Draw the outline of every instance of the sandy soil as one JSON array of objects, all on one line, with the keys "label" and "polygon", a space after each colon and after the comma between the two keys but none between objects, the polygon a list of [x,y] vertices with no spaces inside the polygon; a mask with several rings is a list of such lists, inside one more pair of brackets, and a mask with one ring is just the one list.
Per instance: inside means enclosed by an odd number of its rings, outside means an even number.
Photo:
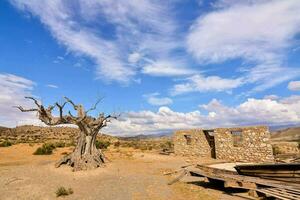
[{"label": "sandy soil", "polygon": [[[186,178],[185,182],[178,182],[170,186],[166,183],[174,178],[173,176],[164,176],[162,173],[178,169],[186,164],[185,159],[180,157],[159,155],[154,153],[149,153],[141,152],[129,149],[113,150],[106,151],[106,156],[112,161],[105,166],[107,167],[89,171],[72,172],[70,167],[65,166],[58,168],[54,168],[54,162],[63,156],[62,153],[70,151],[70,148],[62,148],[55,150],[54,155],[43,156],[31,155],[38,146],[30,146],[27,144],[20,144],[5,148],[0,148],[0,200],[17,199],[69,199],[132,200],[163,200],[167,199],[174,200],[197,199],[210,200],[223,199],[233,200],[244,199],[239,197],[240,193],[234,193],[230,194],[224,192],[237,192],[228,190],[220,190],[220,187],[210,184],[198,182],[190,182],[191,180]],[[57,198],[55,192],[60,185],[66,188],[72,188],[74,192],[72,195]]]}]

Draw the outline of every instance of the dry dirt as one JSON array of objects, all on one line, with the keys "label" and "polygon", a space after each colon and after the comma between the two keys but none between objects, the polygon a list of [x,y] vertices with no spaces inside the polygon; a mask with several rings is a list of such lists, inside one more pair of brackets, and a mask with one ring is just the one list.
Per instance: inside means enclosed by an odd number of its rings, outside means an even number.
[{"label": "dry dirt", "polygon": [[[195,200],[193,199],[214,200],[218,199],[225,200],[232,200],[245,199],[237,196],[241,193],[226,193],[215,185],[198,182],[178,182],[170,186],[167,183],[175,177],[171,176],[164,176],[162,173],[178,169],[186,164],[184,158],[172,156],[166,156],[148,152],[142,152],[130,149],[108,150],[105,155],[112,161],[105,167],[90,171],[72,172],[70,167],[65,166],[58,168],[54,168],[54,163],[63,156],[62,153],[70,151],[70,148],[62,148],[55,150],[54,155],[46,155],[38,156],[32,154],[38,146],[30,146],[27,144],[20,144],[5,148],[0,148],[0,200],[17,199],[30,199],[34,200],[45,199],[72,199],[125,200],[166,200]],[[65,197],[56,197],[55,192],[59,186],[73,189],[74,193]],[[229,189],[225,192],[232,192]],[[189,181],[188,177],[185,181]]]}]

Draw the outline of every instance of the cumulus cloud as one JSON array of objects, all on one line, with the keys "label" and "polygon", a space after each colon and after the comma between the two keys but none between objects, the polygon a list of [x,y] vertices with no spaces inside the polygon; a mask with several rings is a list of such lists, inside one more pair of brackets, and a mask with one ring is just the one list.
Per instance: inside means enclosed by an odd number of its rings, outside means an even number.
[{"label": "cumulus cloud", "polygon": [[295,43],[295,38],[300,31],[300,5],[298,0],[281,1],[279,0],[259,1],[251,0],[244,1],[236,0],[221,0],[216,3],[218,9],[200,16],[192,26],[187,38],[187,47],[189,52],[193,54],[200,63],[221,63],[228,60],[237,59],[242,59],[248,63],[250,67],[245,73],[245,80],[249,83],[254,83],[259,85],[253,91],[261,91],[300,75],[299,69],[292,69],[284,66],[284,61],[286,56],[287,48],[293,47]]},{"label": "cumulus cloud", "polygon": [[295,109],[295,105],[296,106],[300,105],[300,100],[296,101],[292,103],[288,103],[284,101],[285,99],[280,100],[262,99],[258,99],[251,98],[237,106],[233,107],[229,107],[224,105],[219,101],[215,99],[209,103],[205,105],[201,105],[202,108],[204,108],[208,111],[216,113],[215,120],[220,121],[221,124],[228,125],[237,125],[260,124],[265,124],[272,125],[276,124],[278,125],[287,124],[300,123],[300,109]]},{"label": "cumulus cloud", "polygon": [[300,91],[300,81],[291,81],[290,83],[289,81],[288,88],[289,90],[294,91]]},{"label": "cumulus cloud", "polygon": [[236,88],[242,85],[243,83],[242,79],[239,78],[235,79],[228,79],[222,78],[218,76],[211,76],[205,77],[201,75],[194,75],[184,80],[184,83],[177,84],[171,89],[171,93],[172,95],[176,95],[191,92],[201,92],[218,91],[216,92],[224,91],[228,91],[232,89]]},{"label": "cumulus cloud", "polygon": [[275,95],[267,95],[263,97],[265,98],[264,99],[276,100],[279,99],[279,96]]},{"label": "cumulus cloud", "polygon": [[1,90],[0,99],[0,125],[5,126],[12,127],[17,125],[30,123],[31,124],[39,124],[34,113],[22,113],[17,109],[12,106],[17,106],[21,105],[25,107],[35,107],[32,103],[25,100],[23,96],[33,96],[32,91],[35,83],[25,78],[18,76],[10,74],[5,74],[1,73],[0,76],[0,92]]},{"label": "cumulus cloud", "polygon": [[166,97],[159,97],[160,94],[158,93],[150,93],[152,94],[148,94],[144,95],[144,98],[146,98],[148,103],[152,105],[160,106],[172,104],[173,102],[174,101],[170,98]]},{"label": "cumulus cloud", "polygon": [[[121,135],[152,134],[156,133],[171,132],[179,129],[202,128],[209,128],[229,126],[258,125],[281,125],[300,124],[300,96],[292,96],[276,100],[266,99],[258,99],[250,98],[236,106],[230,107],[224,105],[218,100],[214,99],[207,104],[199,106],[199,110],[192,111],[187,113],[174,111],[167,107],[160,107],[157,112],[149,111],[130,112],[125,115],[118,121],[114,121],[105,131],[109,133]],[[207,112],[207,114],[203,114],[199,111],[203,109]]]}]

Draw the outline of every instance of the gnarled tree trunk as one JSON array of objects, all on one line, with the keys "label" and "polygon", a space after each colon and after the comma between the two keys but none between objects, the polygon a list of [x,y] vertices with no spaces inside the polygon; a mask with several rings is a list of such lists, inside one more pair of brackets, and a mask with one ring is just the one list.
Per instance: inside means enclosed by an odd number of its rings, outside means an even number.
[{"label": "gnarled tree trunk", "polygon": [[102,167],[106,161],[105,157],[101,150],[96,148],[96,139],[97,133],[93,133],[93,135],[86,135],[84,131],[80,131],[78,138],[77,144],[73,152],[65,157],[63,159],[56,163],[56,167],[58,167],[62,164],[68,164],[72,166],[74,171],[83,170],[93,169],[98,167]]},{"label": "gnarled tree trunk", "polygon": [[[33,100],[37,106],[37,108],[31,109],[24,109],[20,106],[17,107],[23,112],[37,111],[39,115],[39,119],[46,124],[51,126],[61,124],[74,124],[78,126],[80,130],[79,134],[77,138],[77,143],[75,148],[73,152],[66,156],[56,163],[56,167],[66,164],[72,166],[74,171],[94,169],[95,168],[103,166],[106,160],[104,155],[101,150],[96,148],[96,138],[98,133],[100,129],[106,126],[107,122],[112,118],[116,119],[116,117],[110,115],[106,116],[102,113],[96,118],[87,115],[88,112],[95,109],[100,100],[98,100],[96,104],[92,108],[85,112],[83,106],[74,104],[71,100],[65,97],[66,101],[62,104],[55,103],[55,106],[49,106],[46,110],[43,105],[39,104],[37,100],[31,97],[24,97]],[[63,109],[66,103],[70,103],[77,112],[77,117],[73,116],[69,110],[69,115],[63,115]],[[57,107],[59,111],[59,117],[52,116],[52,111],[54,107]]]}]

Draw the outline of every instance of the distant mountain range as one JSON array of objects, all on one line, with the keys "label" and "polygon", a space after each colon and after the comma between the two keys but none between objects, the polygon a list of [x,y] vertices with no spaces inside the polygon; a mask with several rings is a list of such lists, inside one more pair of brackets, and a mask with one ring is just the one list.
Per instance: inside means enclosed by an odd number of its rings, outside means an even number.
[{"label": "distant mountain range", "polygon": [[171,137],[173,134],[173,132],[167,132],[169,133],[165,133],[151,134],[143,135],[143,134],[132,136],[122,136],[117,138],[119,138],[123,140],[136,140],[151,139],[160,138],[167,137]]},{"label": "distant mountain range", "polygon": [[[77,133],[78,129],[74,128],[62,127],[48,127],[26,126],[22,126],[14,128],[9,128],[0,126],[0,138],[6,136],[4,137],[18,136],[23,135],[27,137],[30,137],[36,134],[42,138],[52,137],[63,138],[68,139],[68,136],[74,137]],[[285,125],[283,126],[271,126],[269,127],[271,134],[271,139],[277,141],[281,140],[286,141],[300,141],[300,126],[290,125]],[[120,136],[116,138],[124,140],[139,140],[148,139],[165,138],[163,137],[169,138],[173,135],[173,131],[169,131],[171,132],[167,132],[155,134],[143,134],[132,136]]]}]

